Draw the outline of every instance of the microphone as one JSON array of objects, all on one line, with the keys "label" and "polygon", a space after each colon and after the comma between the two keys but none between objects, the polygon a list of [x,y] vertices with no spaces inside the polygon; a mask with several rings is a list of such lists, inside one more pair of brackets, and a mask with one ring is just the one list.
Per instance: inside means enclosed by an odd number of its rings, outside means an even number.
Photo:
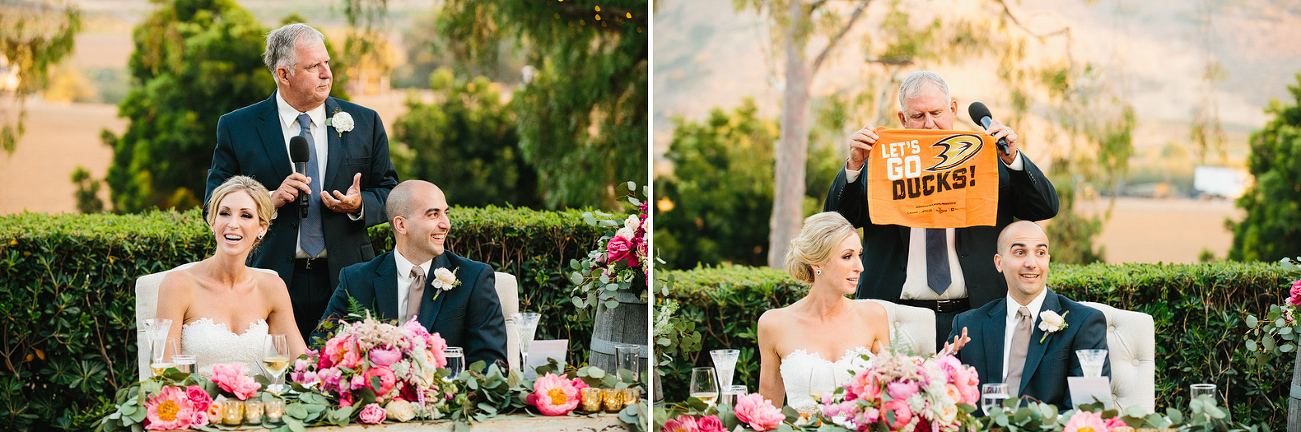
[{"label": "microphone", "polygon": [[[295,172],[306,175],[306,163],[308,163],[310,158],[310,152],[306,138],[302,136],[293,136],[289,142],[289,148],[290,158],[293,163]],[[308,213],[308,194],[299,191],[298,198],[298,204],[300,213],[300,217],[306,217]]]},{"label": "microphone", "polygon": [[[978,121],[987,131],[993,119],[990,111],[982,102],[973,102],[969,107],[968,113],[972,119]],[[996,144],[998,149],[1004,154],[1009,154],[1009,149],[1005,139],[999,138]]]}]

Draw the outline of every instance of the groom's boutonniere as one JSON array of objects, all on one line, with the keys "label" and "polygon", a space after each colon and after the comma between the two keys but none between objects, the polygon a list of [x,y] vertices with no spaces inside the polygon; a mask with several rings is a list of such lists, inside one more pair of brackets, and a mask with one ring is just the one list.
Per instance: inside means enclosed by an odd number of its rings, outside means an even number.
[{"label": "groom's boutonniere", "polygon": [[461,281],[457,280],[455,274],[455,270],[449,270],[445,268],[439,268],[434,271],[434,279],[432,282],[432,286],[437,289],[433,298],[433,299],[437,299],[438,295],[455,287],[460,285]]},{"label": "groom's boutonniere", "polygon": [[1039,329],[1044,332],[1040,339],[1039,343],[1043,343],[1047,335],[1051,334],[1066,328],[1070,325],[1065,322],[1064,316],[1071,311],[1067,311],[1060,315],[1051,310],[1045,310],[1040,313],[1041,320],[1039,325]]},{"label": "groom's boutonniere", "polygon": [[341,137],[342,133],[351,131],[354,127],[354,121],[352,117],[349,113],[341,111],[336,108],[336,109],[331,118],[326,119],[326,127],[334,127]]}]

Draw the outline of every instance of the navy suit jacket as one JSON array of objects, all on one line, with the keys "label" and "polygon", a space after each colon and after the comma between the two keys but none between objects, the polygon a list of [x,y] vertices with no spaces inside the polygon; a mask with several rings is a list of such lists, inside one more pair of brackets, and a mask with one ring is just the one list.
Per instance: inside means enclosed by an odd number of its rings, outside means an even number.
[{"label": "navy suit jacket", "polygon": [[[430,269],[417,320],[431,333],[438,333],[451,346],[462,347],[468,364],[481,360],[490,363],[499,361],[505,366],[507,337],[499,299],[496,292],[494,270],[486,264],[460,257],[447,250],[448,268],[454,270],[460,285],[439,294],[437,299],[432,299],[436,290],[432,285],[434,268]],[[383,320],[396,320],[400,318],[395,259],[391,250],[370,261],[345,268],[339,275],[340,282],[333,294],[321,322],[346,316],[350,297]],[[314,333],[312,339],[323,334]]]},{"label": "navy suit jacket", "polygon": [[[1105,315],[1101,312],[1048,290],[1040,311],[1053,310],[1064,317],[1068,327],[1050,334],[1041,342],[1044,332],[1039,329],[1040,316],[1033,325],[1020,385],[1020,396],[1029,396],[1062,409],[1073,407],[1068,390],[1067,377],[1084,375],[1075,351],[1085,349],[1107,349]],[[1007,297],[955,316],[949,340],[961,334],[962,328],[966,327],[971,341],[964,346],[957,356],[961,362],[975,368],[981,384],[992,382],[1003,382],[1003,356],[1006,327]],[[1110,376],[1109,359],[1103,366],[1103,376]]]},{"label": "navy suit jacket", "polygon": [[[1022,153],[1023,171],[1008,170],[1001,162],[996,162],[999,171],[998,206],[995,226],[976,226],[956,229],[954,245],[963,274],[971,307],[975,308],[997,299],[1007,297],[1006,281],[993,264],[998,234],[1015,219],[1026,220],[1045,220],[1055,216],[1059,208],[1058,198],[1054,187],[1035,164]],[[869,174],[865,168],[854,183],[848,183],[846,170],[842,168],[828,192],[823,211],[837,211],[857,228],[863,228],[863,270],[855,297],[861,299],[879,299],[894,302],[899,302],[905,279],[910,236],[910,228],[898,225],[876,225],[871,222],[866,195],[866,180]]]},{"label": "navy suit jacket", "polygon": [[[357,172],[362,174],[361,182],[364,218],[354,221],[346,214],[334,212],[320,205],[330,276],[330,287],[336,286],[339,269],[376,257],[366,230],[370,226],[386,222],[385,202],[389,193],[399,182],[390,158],[387,138],[382,122],[374,110],[333,98],[325,100],[327,118],[338,112],[347,112],[354,118],[354,130],[341,133],[329,126],[325,134],[328,138],[328,156],[322,187],[323,192],[335,190],[345,194]],[[273,93],[268,99],[224,115],[218,120],[217,141],[203,199],[206,203],[215,188],[233,175],[246,175],[260,182],[270,190],[274,190],[293,172]],[[275,270],[291,288],[300,219],[298,205],[291,203],[279,208],[266,236],[249,257],[249,266]]]}]

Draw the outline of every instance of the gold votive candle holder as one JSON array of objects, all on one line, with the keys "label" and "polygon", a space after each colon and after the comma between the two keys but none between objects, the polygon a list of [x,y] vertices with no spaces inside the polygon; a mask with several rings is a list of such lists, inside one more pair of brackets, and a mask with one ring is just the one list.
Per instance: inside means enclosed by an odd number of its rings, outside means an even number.
[{"label": "gold votive candle holder", "polygon": [[246,424],[256,424],[260,425],[262,423],[264,404],[260,401],[247,401],[245,404],[244,420]]},{"label": "gold votive candle holder", "polygon": [[228,426],[239,426],[243,424],[244,416],[244,404],[242,401],[234,400],[228,400],[222,404],[223,415],[222,424]]},{"label": "gold votive candle holder", "polygon": [[626,407],[633,405],[638,405],[640,393],[639,388],[631,387],[620,390],[622,406]]},{"label": "gold votive candle holder", "polygon": [[622,395],[622,391],[618,389],[602,389],[602,401],[604,409],[607,413],[617,413],[623,409]]},{"label": "gold votive candle holder", "polygon": [[591,413],[596,412],[600,412],[602,408],[602,390],[598,388],[588,387],[581,389],[581,407],[583,411]]},{"label": "gold votive candle holder", "polygon": [[279,424],[282,420],[284,405],[282,400],[276,399],[264,402],[264,411],[267,421],[274,424]]}]

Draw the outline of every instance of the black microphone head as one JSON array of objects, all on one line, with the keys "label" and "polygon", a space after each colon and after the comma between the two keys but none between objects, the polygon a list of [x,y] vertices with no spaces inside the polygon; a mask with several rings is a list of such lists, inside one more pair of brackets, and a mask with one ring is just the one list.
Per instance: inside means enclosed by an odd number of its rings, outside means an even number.
[{"label": "black microphone head", "polygon": [[289,150],[291,162],[308,162],[310,158],[310,152],[306,138],[302,136],[293,136],[289,142]]},{"label": "black microphone head", "polygon": [[982,102],[974,102],[969,105],[968,113],[972,120],[983,125],[982,118],[987,117],[993,117],[990,111]]}]

